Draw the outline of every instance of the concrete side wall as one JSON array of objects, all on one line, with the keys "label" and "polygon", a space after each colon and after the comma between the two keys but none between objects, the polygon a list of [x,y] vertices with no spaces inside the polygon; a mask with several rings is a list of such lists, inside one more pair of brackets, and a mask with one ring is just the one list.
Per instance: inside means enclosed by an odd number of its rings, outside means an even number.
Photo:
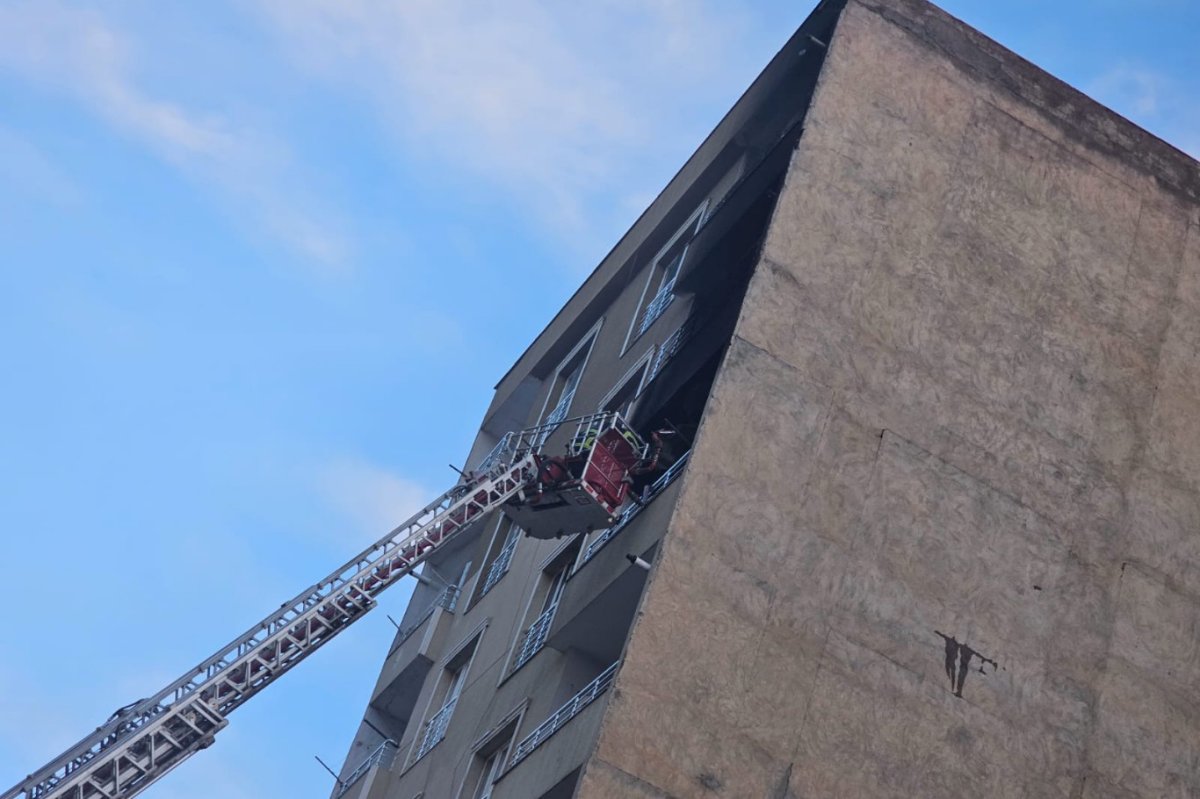
[{"label": "concrete side wall", "polygon": [[597,748],[583,775],[579,797],[1152,797],[1200,795],[1200,246],[1197,166],[919,2],[850,3],[831,44],[827,67],[729,352],[714,390],[677,506],[627,648]]}]

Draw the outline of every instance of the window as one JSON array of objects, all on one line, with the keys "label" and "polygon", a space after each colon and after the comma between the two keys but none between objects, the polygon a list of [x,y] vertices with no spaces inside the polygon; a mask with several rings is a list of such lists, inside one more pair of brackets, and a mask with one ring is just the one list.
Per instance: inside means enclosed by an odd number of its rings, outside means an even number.
[{"label": "window", "polygon": [[676,280],[686,259],[689,247],[704,217],[706,204],[701,204],[652,260],[647,283],[643,291],[643,299],[629,340],[635,339],[646,331],[674,300],[674,288]]},{"label": "window", "polygon": [[550,397],[554,403],[542,423],[549,425],[566,419],[566,411],[571,410],[571,403],[575,398],[575,391],[580,383],[580,379],[583,375],[583,361],[588,354],[581,349],[570,361],[559,370],[550,393]]},{"label": "window", "polygon": [[574,540],[556,554],[543,571],[539,585],[531,600],[529,616],[536,613],[531,623],[523,629],[517,648],[513,671],[517,670],[544,646],[573,564],[580,551],[582,536],[576,536]]},{"label": "window", "polygon": [[485,756],[481,754],[476,756],[482,760],[477,780],[472,791],[469,795],[472,799],[490,799],[495,783],[503,772],[511,743],[511,739],[504,741],[501,746]]},{"label": "window", "polygon": [[505,516],[501,516],[494,531],[484,563],[484,567],[481,571],[482,579],[475,601],[485,596],[508,571],[519,539],[522,533],[521,528]]},{"label": "window", "polygon": [[517,729],[524,712],[523,708],[507,717],[498,727],[484,736],[484,743],[477,745],[459,794],[461,799],[490,799],[496,783],[505,772]]},{"label": "window", "polygon": [[542,603],[542,613],[555,609],[562,594],[570,568],[570,563],[563,563],[554,574],[550,576],[550,584]]},{"label": "window", "polygon": [[541,425],[545,427],[538,444],[543,443],[554,431],[558,423],[566,419],[586,365],[600,322],[587,334],[556,369],[549,393],[543,409]]},{"label": "window", "polygon": [[652,352],[647,352],[618,382],[615,386],[601,401],[599,410],[619,413],[623,418],[628,419],[633,410],[651,359]]},{"label": "window", "polygon": [[507,755],[508,745],[490,754],[484,763],[480,779],[475,791],[472,795],[475,799],[490,799],[495,782],[500,777]]},{"label": "window", "polygon": [[565,418],[570,406],[583,371],[583,358],[579,357],[572,363],[566,367],[564,371],[559,373],[554,392],[556,399],[554,407],[545,419],[546,423],[558,422]]},{"label": "window", "polygon": [[471,641],[463,646],[447,662],[443,670],[430,707],[440,707],[427,720],[421,735],[414,760],[419,760],[444,738],[451,718],[466,681],[467,676],[480,636],[476,635]]},{"label": "window", "polygon": [[473,563],[471,560],[467,560],[462,569],[456,583],[449,587],[453,592],[453,597],[450,605],[448,609],[453,611],[470,577]]}]

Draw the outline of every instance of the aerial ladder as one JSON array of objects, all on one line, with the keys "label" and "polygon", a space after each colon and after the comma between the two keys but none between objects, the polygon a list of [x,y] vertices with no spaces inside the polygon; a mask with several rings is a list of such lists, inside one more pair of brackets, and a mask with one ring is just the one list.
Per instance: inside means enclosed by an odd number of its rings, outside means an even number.
[{"label": "aerial ladder", "polygon": [[[127,799],[135,796],[193,754],[211,745],[234,711],[376,606],[378,596],[496,509],[508,515],[531,536],[542,538],[610,526],[627,500],[637,501],[633,487],[639,476],[661,468],[662,439],[657,432],[648,444],[616,413],[601,413],[508,433],[475,469],[464,473],[457,484],[337,570],[288,601],[237,638],[154,695],[120,708],[104,724],[4,793],[0,799]],[[545,455],[542,447],[553,432],[573,422],[576,428],[562,455]]]}]

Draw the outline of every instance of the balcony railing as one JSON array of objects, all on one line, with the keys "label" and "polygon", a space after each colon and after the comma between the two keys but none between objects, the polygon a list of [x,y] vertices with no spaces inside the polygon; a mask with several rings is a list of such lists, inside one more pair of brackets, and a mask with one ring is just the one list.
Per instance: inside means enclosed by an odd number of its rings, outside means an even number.
[{"label": "balcony railing", "polygon": [[584,554],[576,570],[580,568],[599,552],[605,545],[619,534],[641,511],[651,501],[681,474],[690,453],[689,449],[653,483],[645,489],[638,501],[630,504],[615,524],[605,530],[585,549]]},{"label": "balcony railing", "polygon": [[647,305],[638,330],[638,335],[644,333],[665,310],[670,304],[674,298],[673,288],[675,281],[673,277],[661,286],[656,294]]},{"label": "balcony railing", "polygon": [[537,442],[538,446],[542,445],[557,428],[560,423],[565,420],[574,396],[574,388],[563,394],[556,405],[545,418],[540,425],[543,429]]},{"label": "balcony railing", "polygon": [[488,474],[501,463],[501,459],[507,454],[506,451],[511,434],[505,434],[485,456],[480,461],[476,466],[474,471],[480,474]]},{"label": "balcony railing", "polygon": [[620,661],[609,667],[561,707],[537,728],[515,746],[509,768],[514,767],[542,743],[592,703],[610,687]]},{"label": "balcony railing", "polygon": [[506,542],[490,566],[482,588],[479,595],[481,597],[487,594],[492,588],[508,570],[518,542],[519,534],[513,534]]},{"label": "balcony railing", "polygon": [[557,602],[546,609],[529,627],[526,631],[514,665],[513,670],[517,670],[544,646],[549,631],[557,608]]},{"label": "balcony railing", "polygon": [[427,621],[438,607],[451,612],[455,610],[460,591],[458,586],[450,585],[437,595],[425,610],[409,624],[400,628],[397,639],[392,649],[393,652],[401,645]]},{"label": "balcony railing", "polygon": [[446,731],[457,702],[457,696],[447,702],[427,723],[415,760],[418,760],[426,754],[445,737]]},{"label": "balcony railing", "polygon": [[344,795],[376,765],[387,768],[392,765],[397,748],[396,742],[390,739],[386,739],[344,780],[340,781],[338,789],[334,795],[334,799]]},{"label": "balcony railing", "polygon": [[692,331],[691,319],[687,319],[660,345],[651,369],[645,380],[648,384],[661,370],[664,365],[675,355],[690,336]]}]

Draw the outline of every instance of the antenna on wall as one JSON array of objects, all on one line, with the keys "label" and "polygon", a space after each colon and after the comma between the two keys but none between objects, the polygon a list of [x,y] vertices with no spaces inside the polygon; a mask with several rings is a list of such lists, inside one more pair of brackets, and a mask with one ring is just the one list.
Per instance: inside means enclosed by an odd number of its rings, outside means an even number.
[{"label": "antenna on wall", "polygon": [[314,754],[314,757],[319,764],[334,778],[339,788],[344,788],[345,784],[331,768],[318,756]]}]

